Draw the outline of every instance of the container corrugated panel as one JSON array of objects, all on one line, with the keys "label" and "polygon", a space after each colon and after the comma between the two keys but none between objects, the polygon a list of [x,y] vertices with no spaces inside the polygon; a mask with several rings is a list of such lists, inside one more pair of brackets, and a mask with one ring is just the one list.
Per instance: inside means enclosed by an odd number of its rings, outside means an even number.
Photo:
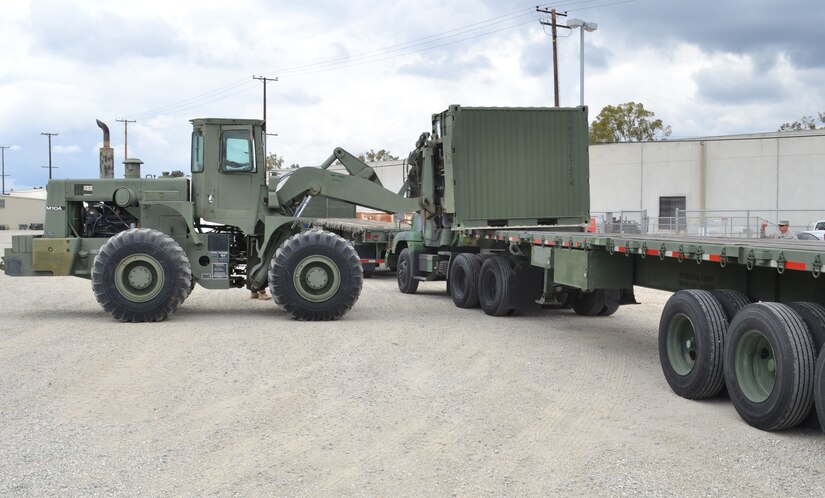
[{"label": "container corrugated panel", "polygon": [[588,128],[586,107],[572,108],[462,108],[454,105],[448,110],[444,140],[447,168],[451,164],[454,184],[455,222],[463,226],[484,226],[503,223],[514,224],[580,223],[588,217],[589,202]]},{"label": "container corrugated panel", "polygon": [[355,218],[356,206],[353,204],[319,195],[311,198],[301,215],[302,217],[313,218]]}]

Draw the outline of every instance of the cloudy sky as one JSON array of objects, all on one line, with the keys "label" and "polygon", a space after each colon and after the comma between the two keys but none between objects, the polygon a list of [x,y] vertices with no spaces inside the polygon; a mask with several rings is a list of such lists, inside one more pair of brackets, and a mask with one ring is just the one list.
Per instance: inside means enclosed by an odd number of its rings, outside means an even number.
[{"label": "cloudy sky", "polygon": [[[268,149],[284,156],[287,164],[316,165],[338,145],[354,153],[381,147],[405,157],[420,133],[428,129],[430,116],[452,104],[471,106],[538,106],[553,105],[551,41],[541,26],[534,2],[492,0],[342,1],[293,2],[254,0],[215,1],[21,0],[5,2],[0,26],[0,145],[5,145],[6,191],[44,185],[47,180],[48,146],[43,132],[57,133],[52,147],[55,178],[96,178],[101,133],[94,123],[96,117],[109,124],[116,153],[116,175],[122,176],[123,125],[115,119],[137,120],[129,125],[129,155],[144,160],[143,173],[189,168],[189,119],[200,117],[261,117],[262,86],[253,74],[280,79],[268,85],[268,131],[279,134],[268,139]],[[586,100],[592,121],[604,105],[640,101],[673,128],[673,138],[774,131],[784,122],[825,111],[825,8],[820,0],[791,0],[781,3],[764,0],[563,0],[543,5],[598,24],[598,31],[586,34]],[[559,60],[561,105],[579,104],[579,37],[560,29]]]}]

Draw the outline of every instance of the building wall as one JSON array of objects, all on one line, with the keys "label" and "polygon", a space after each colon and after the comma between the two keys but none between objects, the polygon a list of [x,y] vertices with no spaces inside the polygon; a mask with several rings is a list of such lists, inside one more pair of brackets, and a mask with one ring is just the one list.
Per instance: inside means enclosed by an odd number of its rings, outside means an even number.
[{"label": "building wall", "polygon": [[590,146],[591,211],[596,212],[641,209],[647,209],[649,216],[659,216],[659,196],[685,196],[687,210],[825,210],[820,184],[825,172],[825,134],[821,129],[808,132],[773,133],[688,140],[638,143],[598,144]]},{"label": "building wall", "polygon": [[28,225],[32,223],[39,223],[41,224],[45,222],[45,207],[46,203],[45,199],[30,198],[11,195],[0,196],[0,225],[4,225],[8,229],[18,229],[20,225]]}]

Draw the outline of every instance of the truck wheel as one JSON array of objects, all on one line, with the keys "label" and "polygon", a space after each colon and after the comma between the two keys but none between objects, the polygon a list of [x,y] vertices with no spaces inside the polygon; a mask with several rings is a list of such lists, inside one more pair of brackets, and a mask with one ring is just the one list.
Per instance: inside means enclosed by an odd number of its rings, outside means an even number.
[{"label": "truck wheel", "polygon": [[788,304],[789,307],[798,313],[807,326],[813,341],[815,354],[819,353],[825,343],[825,307],[817,303],[809,302],[793,302]]},{"label": "truck wheel", "polygon": [[603,289],[604,301],[604,306],[599,313],[600,316],[610,316],[614,314],[619,308],[619,302],[621,295],[620,289]]},{"label": "truck wheel", "polygon": [[718,289],[710,291],[710,292],[720,303],[725,313],[728,323],[732,322],[736,314],[740,310],[749,304],[751,304],[751,300],[741,291],[730,289]]},{"label": "truck wheel", "polygon": [[481,266],[481,258],[476,255],[467,253],[459,253],[451,262],[448,281],[450,294],[455,305],[460,308],[474,308],[479,305],[478,288],[478,279]]},{"label": "truck wheel", "polygon": [[363,278],[360,260],[354,248],[338,235],[321,230],[311,230],[292,235],[275,253],[268,275],[270,292],[274,300],[293,318],[306,321],[337,320],[349,311],[358,299],[363,283]]},{"label": "truck wheel", "polygon": [[799,315],[786,305],[777,303],[756,303],[743,308],[735,317],[729,328],[725,356],[725,375],[727,387],[732,403],[742,418],[750,425],[763,430],[780,430],[798,425],[809,414],[813,401],[813,388],[815,368],[815,360],[813,343],[807,328]]},{"label": "truck wheel", "polygon": [[659,356],[664,375],[671,388],[677,395],[689,399],[700,399],[715,396],[720,392],[724,384],[724,340],[727,323],[721,304],[707,291],[691,289],[677,292],[667,301],[660,320],[658,340]]},{"label": "truck wheel", "polygon": [[189,294],[192,282],[191,269],[186,254],[177,242],[164,233],[150,229],[130,229],[111,237],[101,248],[95,258],[91,271],[92,288],[96,298],[105,311],[118,320],[125,322],[151,322],[163,320],[176,311]]},{"label": "truck wheel", "polygon": [[412,255],[408,248],[404,248],[399,255],[396,274],[398,287],[401,292],[405,294],[414,294],[417,290],[419,283],[419,281],[414,278],[412,271],[413,267],[412,262]]},{"label": "truck wheel", "polygon": [[604,295],[604,291],[599,289],[589,292],[580,292],[572,301],[572,308],[578,315],[585,316],[596,316],[600,314],[605,307]]},{"label": "truck wheel", "polygon": [[815,368],[814,393],[815,403],[817,415],[821,429],[825,432],[825,348],[819,353]]},{"label": "truck wheel", "polygon": [[513,311],[510,299],[510,286],[512,275],[512,268],[509,260],[502,257],[490,257],[484,261],[480,268],[478,280],[478,296],[480,304],[485,313],[492,316],[503,316],[509,314]]}]

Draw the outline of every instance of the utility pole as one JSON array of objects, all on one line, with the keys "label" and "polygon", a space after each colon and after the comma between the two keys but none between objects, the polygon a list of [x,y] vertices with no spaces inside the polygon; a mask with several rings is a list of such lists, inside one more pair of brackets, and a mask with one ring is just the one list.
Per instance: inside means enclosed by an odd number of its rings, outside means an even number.
[{"label": "utility pole", "polygon": [[58,133],[53,133],[43,132],[40,134],[48,137],[49,151],[49,162],[48,166],[42,166],[49,169],[49,180],[53,179],[52,178],[52,168],[56,169],[58,167],[53,167],[52,163],[51,136],[58,136]]},{"label": "utility pole", "polygon": [[560,27],[566,28],[568,26],[558,25],[557,22],[557,16],[566,17],[567,13],[557,13],[555,8],[549,10],[536,7],[537,12],[549,14],[551,15],[551,22],[541,21],[540,22],[543,26],[551,25],[552,50],[553,58],[554,91],[554,101],[555,107],[560,107],[559,92],[557,45],[557,28]]},{"label": "utility pole", "polygon": [[269,78],[262,76],[254,76],[253,74],[253,79],[259,80],[263,82],[263,118],[264,122],[263,129],[266,130],[267,102],[266,96],[267,94],[266,90],[268,81],[273,81],[277,82],[279,78]]},{"label": "utility pole", "polygon": [[124,134],[125,138],[124,145],[124,160],[128,159],[128,123],[135,123],[137,120],[120,119],[116,119],[116,122],[120,122],[124,123]]},{"label": "utility pole", "polygon": [[0,177],[2,180],[2,190],[0,191],[2,195],[6,195],[5,188],[5,177],[9,175],[7,175],[5,173],[4,155],[5,149],[9,149],[11,146],[0,146],[0,164],[2,168],[0,171]]}]

